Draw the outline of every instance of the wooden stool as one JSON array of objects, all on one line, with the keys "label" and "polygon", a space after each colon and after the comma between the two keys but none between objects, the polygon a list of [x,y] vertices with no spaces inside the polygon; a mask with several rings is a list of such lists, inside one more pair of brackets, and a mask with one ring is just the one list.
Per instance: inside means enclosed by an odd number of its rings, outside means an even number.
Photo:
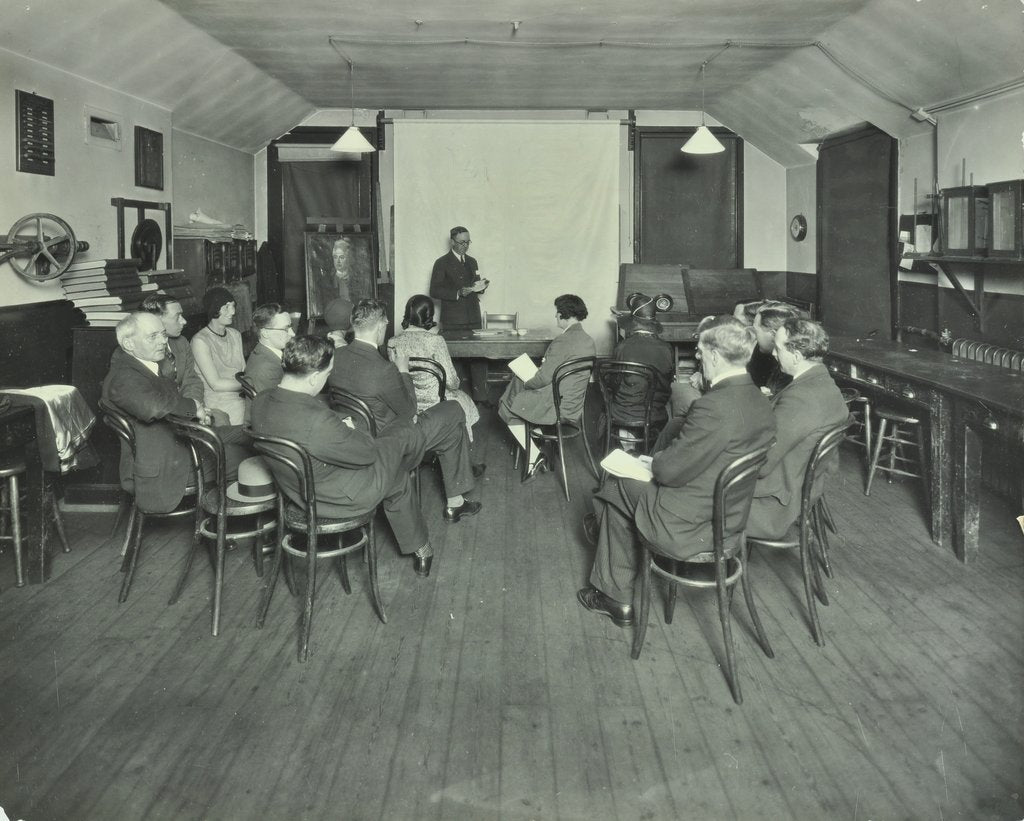
[{"label": "wooden stool", "polygon": [[[27,468],[23,460],[0,465],[0,481],[4,481],[0,488],[0,539],[12,541],[14,547],[16,578],[15,587],[24,587],[23,561],[21,536],[20,494],[19,477],[25,474]],[[66,535],[61,514],[52,488],[47,487],[44,492],[43,504],[50,507],[53,519],[64,554],[71,551]],[[45,540],[42,540],[40,550],[40,567],[41,581],[45,581]],[[7,524],[8,517],[10,521],[10,533]]]},{"label": "wooden stool", "polygon": [[[875,412],[879,422],[864,495],[869,496],[872,482],[876,471],[881,471],[887,474],[887,480],[891,484],[893,474],[924,479],[927,489],[928,481],[926,461],[927,455],[925,448],[922,424],[918,418],[890,409],[880,409]],[[917,462],[919,473],[909,469],[916,460],[904,454],[907,447],[917,448]],[[882,457],[882,452],[887,442],[888,446],[884,464]],[[911,432],[912,427],[914,438],[907,438]],[[891,422],[891,429],[887,430]]]},{"label": "wooden stool", "polygon": [[844,439],[864,448],[865,458],[870,464],[872,453],[871,399],[853,388],[842,388],[841,393],[850,413],[853,422]]}]

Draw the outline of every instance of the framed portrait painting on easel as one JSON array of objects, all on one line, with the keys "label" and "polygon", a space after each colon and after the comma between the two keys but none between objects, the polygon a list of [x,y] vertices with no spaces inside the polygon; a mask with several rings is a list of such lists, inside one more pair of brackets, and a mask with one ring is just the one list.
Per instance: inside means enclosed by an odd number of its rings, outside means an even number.
[{"label": "framed portrait painting on easel", "polygon": [[373,233],[347,233],[311,232],[304,235],[305,249],[307,317],[323,317],[324,307],[337,297],[342,296],[354,303],[363,298],[372,298],[376,296],[376,282],[373,251]]}]

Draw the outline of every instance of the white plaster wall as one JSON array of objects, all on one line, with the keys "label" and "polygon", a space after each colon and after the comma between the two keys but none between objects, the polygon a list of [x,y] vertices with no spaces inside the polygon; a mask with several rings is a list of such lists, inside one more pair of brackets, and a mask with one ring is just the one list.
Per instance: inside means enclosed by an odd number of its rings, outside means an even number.
[{"label": "white plaster wall", "polygon": [[188,219],[188,215],[198,208],[209,216],[231,225],[240,224],[253,231],[255,218],[254,156],[249,153],[174,129],[172,167],[175,186],[173,209],[175,223],[184,224]]},{"label": "white plaster wall", "polygon": [[[112,90],[30,59],[0,49],[0,96],[6,102],[0,106],[0,145],[7,147],[0,154],[0,181],[4,196],[0,196],[0,234],[5,234],[18,218],[36,212],[53,213],[68,222],[78,239],[90,242],[90,251],[79,259],[117,257],[116,213],[109,200],[114,196],[155,201],[173,201],[171,162],[173,143],[170,112],[149,102]],[[14,146],[16,137],[14,91],[18,89],[38,94],[54,100],[55,150],[55,177],[17,172]],[[164,134],[164,190],[134,187],[134,128],[137,124]],[[63,298],[57,282],[36,286],[17,275],[7,262],[0,266],[0,307]],[[85,105],[108,112],[122,119],[122,151],[85,143]]]},{"label": "white plaster wall", "polygon": [[[817,274],[816,241],[817,233],[816,216],[816,164],[788,169],[786,173],[786,270],[796,272]],[[788,229],[790,220],[800,213],[806,218],[808,224],[806,237],[798,242],[792,239]]]}]

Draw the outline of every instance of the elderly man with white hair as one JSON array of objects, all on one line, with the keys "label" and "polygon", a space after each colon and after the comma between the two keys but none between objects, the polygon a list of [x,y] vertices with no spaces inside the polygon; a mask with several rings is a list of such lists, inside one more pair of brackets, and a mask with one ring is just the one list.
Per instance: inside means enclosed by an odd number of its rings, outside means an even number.
[{"label": "elderly man with white hair", "polygon": [[[746,369],[755,341],[754,331],[732,317],[720,318],[700,333],[698,344],[703,375],[711,387],[694,401],[683,419],[668,426],[659,439],[652,465],[653,479],[649,482],[627,479],[610,480],[594,498],[597,514],[586,517],[584,527],[587,537],[597,548],[589,586],[578,591],[577,599],[584,607],[609,617],[620,627],[633,623],[633,586],[639,567],[639,538],[646,539],[665,554],[682,561],[712,549],[712,523],[714,488],[720,472],[735,459],[769,445],[775,437],[775,422],[770,403],[753,382]],[[726,511],[727,520],[733,520],[738,511]]]},{"label": "elderly man with white hair", "polygon": [[[103,383],[102,399],[131,420],[137,445],[135,455],[122,443],[120,470],[122,487],[133,493],[140,508],[147,513],[164,513],[172,510],[181,502],[191,469],[190,454],[187,446],[176,438],[165,418],[171,414],[196,419],[205,424],[213,422],[209,412],[198,400],[185,397],[174,377],[161,375],[160,362],[167,356],[167,332],[159,316],[138,311],[121,320],[115,330],[119,348],[112,354],[110,368]],[[233,477],[240,461],[251,454],[245,446],[248,440],[239,425],[216,428],[224,444],[229,477]]]}]

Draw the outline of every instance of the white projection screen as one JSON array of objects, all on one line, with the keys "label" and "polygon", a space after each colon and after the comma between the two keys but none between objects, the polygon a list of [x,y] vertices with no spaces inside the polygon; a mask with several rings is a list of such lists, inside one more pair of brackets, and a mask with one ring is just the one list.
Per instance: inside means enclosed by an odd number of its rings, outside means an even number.
[{"label": "white projection screen", "polygon": [[619,123],[614,121],[567,122],[551,121],[394,121],[395,262],[396,319],[400,317],[409,295],[427,292],[433,261],[449,249],[449,229],[459,224],[468,227],[473,241],[469,253],[478,260],[480,274],[492,282],[481,300],[483,310],[493,313],[519,311],[521,328],[556,328],[552,300],[561,293],[577,293],[586,302],[590,315],[584,325],[604,352],[612,343],[609,308],[615,302],[619,259]]}]

